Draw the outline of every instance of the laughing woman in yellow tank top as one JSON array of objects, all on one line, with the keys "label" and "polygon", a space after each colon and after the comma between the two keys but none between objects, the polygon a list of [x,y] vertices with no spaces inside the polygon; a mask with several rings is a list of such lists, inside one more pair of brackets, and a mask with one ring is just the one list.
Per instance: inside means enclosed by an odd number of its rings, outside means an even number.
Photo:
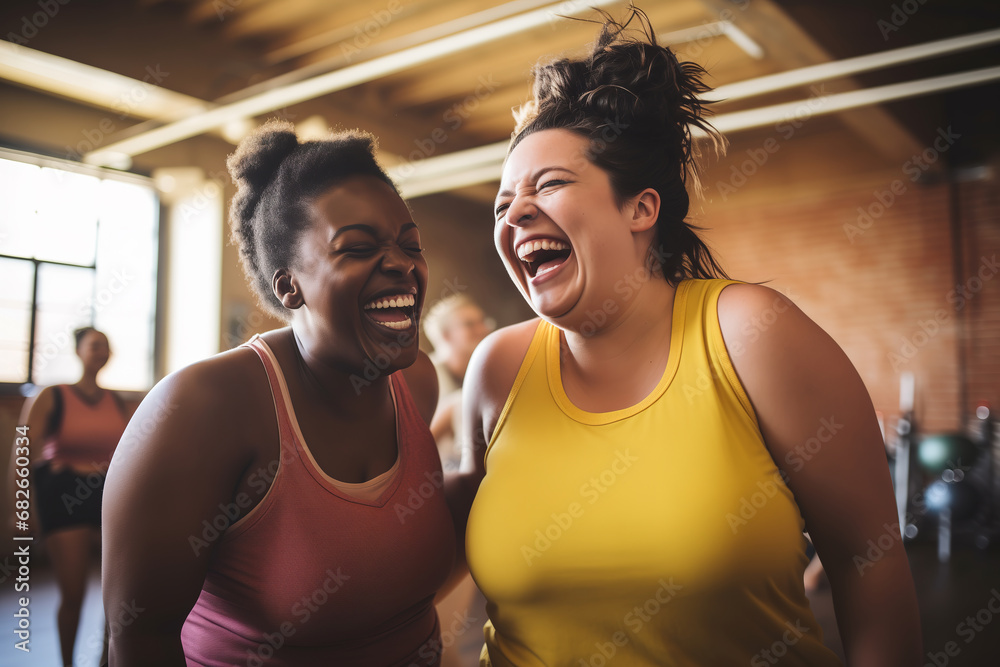
[{"label": "laughing woman in yellow tank top", "polygon": [[[694,168],[691,127],[714,133],[703,119],[701,69],[657,45],[643,13],[636,12],[646,34],[637,40],[609,19],[589,58],[557,61],[536,69],[534,99],[518,120],[496,203],[495,244],[513,280],[540,318],[500,330],[483,342],[472,361],[466,383],[467,480],[481,483],[471,511],[466,541],[469,566],[488,601],[483,666],[824,666],[841,664],[824,641],[803,589],[807,530],[828,571],[847,660],[854,667],[919,666],[921,651],[916,598],[905,552],[895,548],[860,571],[853,562],[896,521],[891,486],[872,403],[856,371],[836,343],[786,298],[767,287],[728,280],[687,222],[686,180]],[[807,459],[797,449],[814,437],[825,444]],[[774,322],[763,332],[743,325],[765,315]]]}]

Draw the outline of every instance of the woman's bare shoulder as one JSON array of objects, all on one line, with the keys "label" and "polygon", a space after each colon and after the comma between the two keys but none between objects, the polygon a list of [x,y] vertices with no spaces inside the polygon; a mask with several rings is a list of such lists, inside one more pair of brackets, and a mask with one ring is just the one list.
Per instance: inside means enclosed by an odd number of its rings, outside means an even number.
[{"label": "woman's bare shoulder", "polygon": [[465,381],[465,394],[479,406],[482,413],[486,414],[493,413],[498,414],[512,388],[522,363],[541,320],[537,317],[529,320],[505,327],[494,332],[485,338],[476,349],[470,362]]},{"label": "woman's bare shoulder", "polygon": [[191,364],[172,373],[160,382],[174,391],[181,389],[198,395],[207,402],[206,406],[221,408],[238,404],[255,391],[262,381],[266,387],[267,379],[266,372],[256,352],[250,348],[238,347]]},{"label": "woman's bare shoulder", "polygon": [[477,348],[473,361],[478,361],[481,366],[490,385],[496,385],[505,395],[512,385],[537,329],[541,321],[539,317],[507,326],[496,331],[483,340]]},{"label": "woman's bare shoulder", "polygon": [[142,440],[148,440],[148,430],[142,431],[144,424],[181,426],[196,441],[211,441],[215,448],[225,447],[227,443],[239,444],[240,449],[254,440],[265,427],[265,420],[273,421],[273,405],[266,372],[254,349],[239,347],[191,364],[170,374],[157,383],[144,399],[134,414],[123,442],[138,429],[143,432]]}]

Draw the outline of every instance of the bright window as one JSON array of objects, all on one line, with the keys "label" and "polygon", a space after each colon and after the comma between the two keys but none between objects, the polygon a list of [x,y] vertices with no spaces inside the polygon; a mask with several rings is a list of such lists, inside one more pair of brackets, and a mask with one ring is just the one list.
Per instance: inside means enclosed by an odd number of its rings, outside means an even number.
[{"label": "bright window", "polygon": [[98,170],[81,173],[68,165],[64,168],[54,160],[6,151],[0,154],[0,268],[5,288],[0,293],[0,383],[31,383],[41,385],[78,380],[80,372],[72,330],[82,326],[93,326],[109,335],[113,356],[99,378],[103,385],[120,390],[147,390],[152,384],[159,201],[150,180]]}]

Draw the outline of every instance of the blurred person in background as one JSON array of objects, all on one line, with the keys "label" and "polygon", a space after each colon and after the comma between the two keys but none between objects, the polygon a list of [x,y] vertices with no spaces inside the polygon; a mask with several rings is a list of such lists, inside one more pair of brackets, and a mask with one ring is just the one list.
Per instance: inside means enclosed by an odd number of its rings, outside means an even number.
[{"label": "blurred person in background", "polygon": [[[89,326],[74,330],[76,353],[82,363],[82,375],[76,383],[47,386],[24,404],[20,424],[27,424],[33,468],[29,494],[33,515],[29,525],[38,525],[53,567],[59,591],[57,621],[61,656],[64,667],[71,667],[93,548],[100,540],[103,490],[109,463],[128,422],[128,412],[119,395],[98,385],[97,376],[109,361],[111,350],[107,335]],[[107,635],[105,631],[102,665],[107,656]],[[19,455],[16,442],[13,455]]]},{"label": "blurred person in background", "polygon": [[461,452],[456,440],[456,434],[461,433],[461,393],[466,370],[473,352],[481,340],[493,330],[494,323],[472,299],[462,294],[452,294],[442,299],[432,306],[424,317],[424,330],[435,349],[430,356],[436,370],[438,381],[438,406],[430,426],[438,447],[444,470],[448,472],[457,470]]},{"label": "blurred person in background", "polygon": [[[452,294],[443,298],[430,308],[424,318],[424,330],[434,347],[431,357],[437,373],[439,391],[438,406],[431,424],[431,431],[435,438],[444,471],[449,473],[459,470],[461,447],[456,436],[462,433],[462,389],[466,370],[473,352],[480,341],[494,329],[495,324],[471,298],[463,294]],[[437,611],[448,642],[443,644],[442,667],[464,667],[476,665],[483,645],[482,628],[486,620],[485,599],[470,576],[466,575],[452,592],[438,602]]]}]

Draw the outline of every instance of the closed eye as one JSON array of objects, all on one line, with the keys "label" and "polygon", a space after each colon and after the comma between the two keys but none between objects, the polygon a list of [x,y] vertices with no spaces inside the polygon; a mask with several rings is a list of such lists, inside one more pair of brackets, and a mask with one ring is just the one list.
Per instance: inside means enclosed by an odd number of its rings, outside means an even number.
[{"label": "closed eye", "polygon": [[[553,187],[570,183],[570,181],[554,179],[554,180],[547,181],[541,185],[537,187],[536,192],[538,192],[549,187]],[[502,203],[495,208],[495,214],[498,219],[509,207],[510,203]]]},{"label": "closed eye", "polygon": [[408,253],[415,254],[421,253],[423,250],[420,240],[420,236],[415,229],[408,231],[402,238],[398,239],[399,247]]},{"label": "closed eye", "polygon": [[374,245],[366,244],[359,244],[346,247],[341,251],[346,253],[358,256],[366,256],[375,252],[376,248]]}]

